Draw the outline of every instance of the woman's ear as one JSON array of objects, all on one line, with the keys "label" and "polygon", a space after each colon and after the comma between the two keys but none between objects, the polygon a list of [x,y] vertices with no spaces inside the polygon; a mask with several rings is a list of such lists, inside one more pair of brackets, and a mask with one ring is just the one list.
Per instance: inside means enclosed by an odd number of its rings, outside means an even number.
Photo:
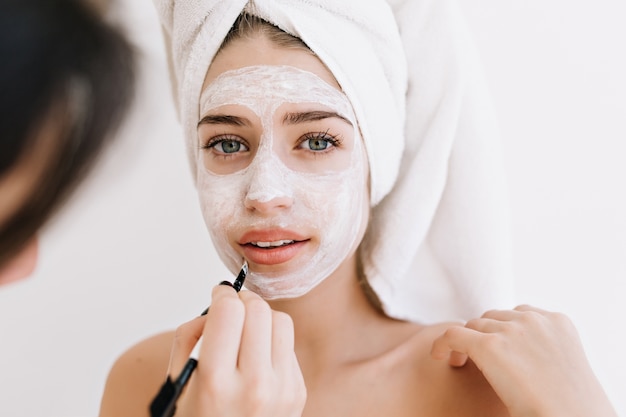
[{"label": "woman's ear", "polygon": [[35,237],[5,265],[0,270],[0,285],[17,281],[28,277],[34,272],[37,262],[39,249],[38,238]]}]

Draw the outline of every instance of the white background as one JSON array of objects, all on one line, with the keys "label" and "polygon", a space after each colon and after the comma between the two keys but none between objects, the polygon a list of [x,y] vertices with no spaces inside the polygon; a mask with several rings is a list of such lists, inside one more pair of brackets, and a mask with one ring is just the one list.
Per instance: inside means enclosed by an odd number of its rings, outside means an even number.
[{"label": "white background", "polygon": [[[142,338],[174,326],[202,312],[209,300],[210,287],[229,275],[213,251],[198,208],[171,99],[156,15],[149,0],[132,0],[123,6],[129,31],[141,54],[141,81],[135,105],[120,138],[92,178],[42,238],[42,254],[38,270],[31,280],[0,289],[0,416],[61,417],[96,416],[107,371],[120,353]],[[565,312],[575,320],[594,369],[621,415],[626,416],[626,325],[626,163],[626,4],[621,0],[511,0],[465,0],[462,5],[478,45],[501,122],[512,209],[518,301]]]}]

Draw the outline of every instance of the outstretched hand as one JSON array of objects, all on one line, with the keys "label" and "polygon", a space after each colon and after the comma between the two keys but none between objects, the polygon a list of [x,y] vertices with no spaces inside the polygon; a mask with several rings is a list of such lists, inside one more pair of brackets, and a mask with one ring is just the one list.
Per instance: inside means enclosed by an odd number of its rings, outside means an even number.
[{"label": "outstretched hand", "polygon": [[443,360],[447,359],[451,366],[461,367],[470,359],[476,364],[499,397],[507,407],[512,417],[599,417],[618,417],[590,366],[575,328],[569,319],[562,314],[549,312],[529,306],[520,306],[512,310],[496,310],[485,313],[481,318],[468,321],[465,326],[452,326],[434,342],[431,353],[433,358]]},{"label": "outstretched hand", "polygon": [[171,355],[169,375],[178,375],[197,340],[203,337],[197,368],[177,405],[176,417],[209,416],[221,417],[236,416],[275,417],[300,417],[307,397],[304,382],[294,351],[294,336],[293,323],[288,315],[271,310],[268,304],[254,293],[247,291],[237,293],[229,286],[216,286],[213,291],[212,303],[208,314],[178,327]]}]

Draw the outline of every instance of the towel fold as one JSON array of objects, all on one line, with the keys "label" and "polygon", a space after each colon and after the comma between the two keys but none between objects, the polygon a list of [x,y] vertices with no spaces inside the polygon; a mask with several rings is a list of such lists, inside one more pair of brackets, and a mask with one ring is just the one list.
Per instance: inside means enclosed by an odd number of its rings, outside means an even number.
[{"label": "towel fold", "polygon": [[260,17],[303,40],[329,68],[352,103],[368,154],[370,169],[372,220],[361,250],[362,263],[367,280],[379,298],[386,313],[393,317],[426,323],[471,318],[490,308],[508,308],[512,302],[512,276],[506,199],[498,131],[477,57],[460,13],[453,0],[299,0],[217,0],[199,1],[154,0],[163,25],[173,78],[173,89],[186,137],[190,163],[195,177],[198,148],[196,126],[199,116],[199,99],[206,71],[230,27],[243,10]]}]

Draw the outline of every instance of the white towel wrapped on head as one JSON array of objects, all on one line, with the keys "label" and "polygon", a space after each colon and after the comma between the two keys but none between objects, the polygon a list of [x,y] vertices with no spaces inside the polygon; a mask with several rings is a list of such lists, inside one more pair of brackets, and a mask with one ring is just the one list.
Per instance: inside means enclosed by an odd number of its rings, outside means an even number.
[{"label": "white towel wrapped on head", "polygon": [[163,25],[174,78],[174,91],[194,177],[198,152],[196,128],[199,117],[199,99],[206,72],[215,54],[236,18],[243,10],[260,17],[303,40],[331,71],[352,103],[366,147],[370,164],[372,220],[360,255],[367,280],[379,298],[386,313],[393,317],[424,322],[471,318],[490,308],[512,307],[512,281],[507,212],[498,131],[474,50],[458,10],[452,0],[310,0],[154,0]]}]

